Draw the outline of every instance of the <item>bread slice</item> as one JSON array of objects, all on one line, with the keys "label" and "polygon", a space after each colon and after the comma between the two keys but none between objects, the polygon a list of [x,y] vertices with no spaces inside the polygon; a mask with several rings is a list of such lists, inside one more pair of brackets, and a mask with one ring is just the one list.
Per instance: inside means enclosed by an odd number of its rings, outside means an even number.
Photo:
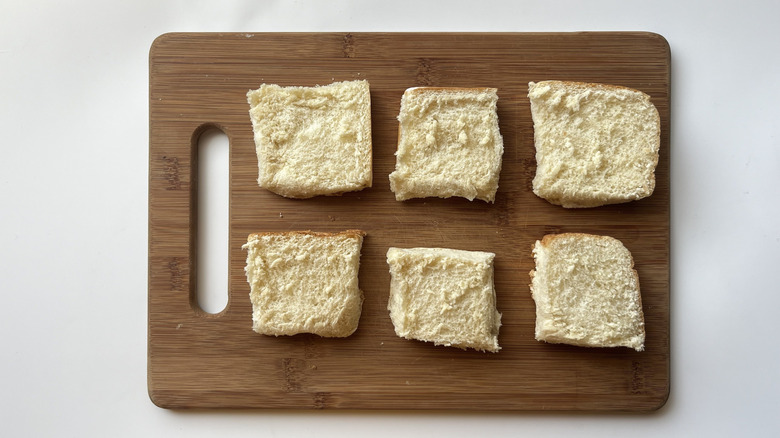
[{"label": "bread slice", "polygon": [[534,128],[537,168],[533,184],[534,193],[554,204],[569,208],[593,207],[642,199],[651,195],[655,187],[655,170],[658,162],[660,142],[660,120],[658,112],[647,94],[633,89],[618,86],[588,83],[556,81],[544,81],[539,83],[529,82],[529,95]]},{"label": "bread slice", "polygon": [[496,352],[500,350],[497,338],[501,324],[501,315],[496,309],[496,297],[493,279],[493,262],[495,254],[487,252],[468,251],[440,248],[414,248],[408,249],[390,248],[387,253],[387,261],[390,268],[391,282],[388,308],[397,336],[404,338],[432,342],[436,345],[452,346],[464,349],[471,348],[482,351]]},{"label": "bread slice", "polygon": [[453,196],[494,202],[501,168],[503,151],[503,139],[499,131],[497,111],[497,88],[463,88],[417,87],[406,90],[402,97],[399,117],[399,136],[395,171],[389,175],[391,189],[399,201],[412,198],[433,197],[447,198]]},{"label": "bread slice", "polygon": [[258,182],[260,186],[280,195],[292,198],[308,198],[319,195],[337,195],[345,192],[361,190],[372,185],[372,154],[371,117],[369,83],[363,79],[313,87],[282,87],[271,84],[262,84],[258,90],[252,90],[247,93],[259,167]]},{"label": "bread slice", "polygon": [[545,236],[534,244],[533,253],[536,269],[530,272],[532,297],[536,305],[536,319],[535,336],[538,341],[593,347],[629,347],[641,352],[644,348],[645,330],[638,274],[633,268],[634,264],[631,253],[620,241],[612,237],[572,233]]},{"label": "bread slice", "polygon": [[247,250],[247,264],[245,270],[250,287],[250,297],[253,308],[253,328],[255,332],[266,335],[292,335],[300,333],[311,333],[326,337],[345,337],[351,335],[357,328],[362,308],[363,294],[358,285],[359,262],[364,233],[357,230],[348,230],[340,233],[324,233],[301,231],[251,234],[243,248]]}]

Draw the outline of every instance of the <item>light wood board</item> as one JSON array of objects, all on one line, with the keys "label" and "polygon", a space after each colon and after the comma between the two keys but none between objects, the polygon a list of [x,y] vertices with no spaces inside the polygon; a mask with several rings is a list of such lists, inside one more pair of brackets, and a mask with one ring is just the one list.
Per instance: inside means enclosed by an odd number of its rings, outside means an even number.
[{"label": "light wood board", "polygon": [[[665,404],[669,391],[669,263],[670,49],[663,36],[640,32],[605,33],[346,33],[164,34],[153,43],[150,53],[150,97],[148,391],[153,402],[165,408],[291,408],[394,409],[651,411]],[[649,199],[600,208],[568,210],[548,203],[532,194],[531,183],[535,170],[533,131],[526,83],[550,78],[623,85],[647,92],[660,112],[662,131],[656,191]],[[295,200],[283,198],[257,187],[257,165],[245,93],[263,83],[309,86],[353,79],[367,79],[371,86],[374,187],[336,197]],[[348,339],[328,339],[306,334],[289,337],[266,337],[253,332],[243,244],[252,232],[297,230],[336,231],[358,228],[366,231],[359,280],[366,297],[358,330]],[[541,343],[534,340],[535,307],[529,292],[529,271],[534,268],[531,245],[547,233],[580,232],[611,235],[623,241],[633,254],[640,279],[647,331],[646,352],[636,352],[625,348],[595,349]],[[499,88],[498,111],[505,149],[499,190],[494,204],[457,198],[394,201],[387,175],[394,169],[400,99],[405,88],[420,85]],[[390,281],[385,255],[388,247],[430,246],[494,252],[498,310],[503,313],[498,354],[462,350],[396,338],[386,307]],[[197,145],[200,134],[213,126],[225,132],[230,141],[229,298],[225,310],[213,316],[198,309],[197,292]]]}]

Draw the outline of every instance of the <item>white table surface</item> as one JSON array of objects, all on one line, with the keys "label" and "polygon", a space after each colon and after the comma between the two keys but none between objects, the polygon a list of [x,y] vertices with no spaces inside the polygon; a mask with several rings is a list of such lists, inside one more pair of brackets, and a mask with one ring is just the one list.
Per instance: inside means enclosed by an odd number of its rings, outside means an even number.
[{"label": "white table surface", "polygon": [[[581,436],[776,436],[780,427],[780,344],[777,339],[780,259],[780,29],[780,3],[773,1],[442,1],[432,2],[397,0],[384,2],[234,1],[210,2],[1,0],[0,7],[0,285],[4,314],[0,319],[3,346],[0,367],[0,429],[3,436],[390,436],[558,436],[571,433]],[[582,30],[653,31],[666,37],[672,49],[672,157],[671,397],[659,412],[643,415],[414,413],[403,412],[219,411],[178,412],[160,409],[150,402],[146,388],[148,121],[148,50],[155,36],[172,31],[576,31]]]}]

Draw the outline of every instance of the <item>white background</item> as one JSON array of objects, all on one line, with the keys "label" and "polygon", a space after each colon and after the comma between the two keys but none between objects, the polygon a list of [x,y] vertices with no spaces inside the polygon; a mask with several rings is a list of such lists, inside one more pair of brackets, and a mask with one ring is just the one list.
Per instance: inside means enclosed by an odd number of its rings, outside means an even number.
[{"label": "white background", "polygon": [[[445,433],[454,436],[558,436],[571,433],[581,436],[776,436],[780,423],[780,347],[778,340],[780,230],[780,105],[780,3],[773,1],[438,1],[329,2],[281,1],[76,1],[0,1],[0,288],[4,310],[0,320],[0,428],[2,436],[431,436]],[[146,393],[148,118],[148,50],[155,36],[170,31],[293,31],[513,31],[641,30],[659,33],[669,41],[672,52],[672,288],[672,382],[669,403],[658,412],[647,415],[409,413],[404,412],[170,411],[154,407]]]}]

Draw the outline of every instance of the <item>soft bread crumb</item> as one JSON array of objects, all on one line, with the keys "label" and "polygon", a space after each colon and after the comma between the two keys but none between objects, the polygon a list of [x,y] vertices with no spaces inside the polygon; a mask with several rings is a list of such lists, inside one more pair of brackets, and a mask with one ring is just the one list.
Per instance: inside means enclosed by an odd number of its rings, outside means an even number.
[{"label": "soft bread crumb", "polygon": [[642,199],[651,195],[655,187],[655,174],[660,144],[660,120],[658,112],[647,94],[629,88],[611,85],[558,81],[544,81],[539,83],[529,82],[529,96],[534,126],[537,168],[533,184],[534,193],[554,204],[569,208],[593,207]]},{"label": "soft bread crumb", "polygon": [[391,189],[399,201],[413,198],[432,197],[448,198],[453,196],[494,202],[502,163],[503,140],[499,130],[497,111],[497,88],[464,88],[416,87],[406,90],[402,97],[399,115],[399,136],[395,171],[389,175]]},{"label": "soft bread crumb", "polygon": [[501,350],[497,339],[502,316],[496,309],[496,297],[493,279],[493,262],[495,254],[486,252],[457,250],[442,248],[390,248],[386,254],[391,276],[391,284],[388,308],[397,336],[404,338],[432,342],[436,345],[451,346],[463,349],[470,348],[482,351],[496,352]]},{"label": "soft bread crumb", "polygon": [[258,185],[280,195],[293,198],[307,198],[319,195],[337,195],[345,192],[361,190],[372,185],[372,150],[369,83],[363,79],[313,87],[282,87],[272,84],[262,84],[258,90],[250,90],[247,94],[258,161]]},{"label": "soft bread crumb", "polygon": [[360,256],[364,233],[358,230],[350,230],[338,233],[317,233],[309,231],[251,234],[243,247],[247,252],[247,264],[245,270],[250,287],[250,298],[253,308],[253,330],[261,334],[278,336],[311,333],[326,337],[345,337],[351,335],[357,328],[362,309],[363,293],[358,286],[358,275]]},{"label": "soft bread crumb", "polygon": [[638,275],[633,268],[634,262],[630,252],[620,241],[611,237],[574,233],[555,234],[546,236],[534,244],[533,253],[536,269],[530,272],[531,282],[531,293],[536,305],[536,321],[535,336],[538,341],[593,347],[611,347],[624,346],[640,351],[644,350],[645,330]]}]

